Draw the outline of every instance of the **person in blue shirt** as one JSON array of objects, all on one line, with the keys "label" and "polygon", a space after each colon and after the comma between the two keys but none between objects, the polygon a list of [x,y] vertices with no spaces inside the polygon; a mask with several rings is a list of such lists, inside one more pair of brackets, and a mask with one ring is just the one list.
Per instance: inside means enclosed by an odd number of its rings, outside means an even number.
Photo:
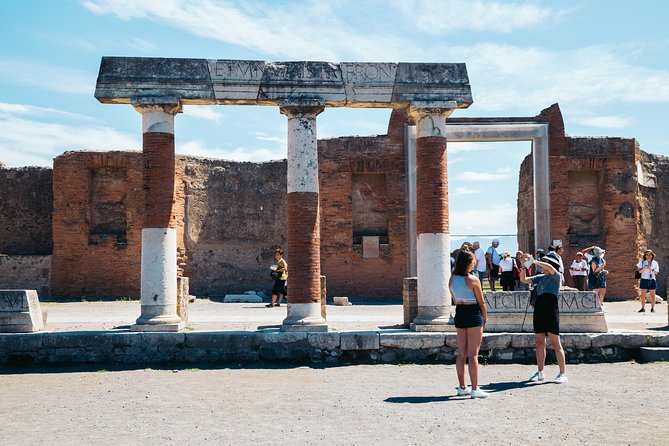
[{"label": "person in blue shirt", "polygon": [[[539,261],[534,260],[533,265],[541,268],[544,273],[533,276],[527,277],[525,268],[520,269],[520,281],[529,285],[537,286],[537,296],[533,316],[533,320],[536,343],[536,355],[538,370],[530,379],[531,382],[545,381],[544,370],[546,351],[546,337],[549,337],[557,358],[559,367],[559,373],[553,381],[560,384],[567,382],[565,353],[560,341],[559,330],[559,316],[558,299],[559,291],[562,281],[562,275],[559,271],[560,264],[558,256],[554,252],[550,252]],[[524,261],[528,261],[530,257],[526,255]]]}]

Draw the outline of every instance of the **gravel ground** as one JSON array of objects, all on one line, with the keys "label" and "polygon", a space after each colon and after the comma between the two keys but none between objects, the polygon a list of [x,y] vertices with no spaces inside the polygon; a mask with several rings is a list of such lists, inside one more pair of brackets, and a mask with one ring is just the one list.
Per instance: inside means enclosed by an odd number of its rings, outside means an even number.
[{"label": "gravel ground", "polygon": [[[456,377],[453,365],[359,365],[318,369],[305,367],[232,369],[208,369],[92,371],[67,369],[0,371],[0,445],[110,445],[129,444],[152,445],[235,445],[258,444],[281,445],[422,445],[426,444],[557,445],[666,445],[669,432],[666,416],[669,406],[669,363],[619,363],[569,366],[569,383],[561,386],[553,383],[531,384],[524,381],[535,371],[532,366],[498,365],[482,367],[480,375],[483,388],[492,393],[486,401],[454,397]],[[556,366],[546,368],[549,379],[557,373]]]}]

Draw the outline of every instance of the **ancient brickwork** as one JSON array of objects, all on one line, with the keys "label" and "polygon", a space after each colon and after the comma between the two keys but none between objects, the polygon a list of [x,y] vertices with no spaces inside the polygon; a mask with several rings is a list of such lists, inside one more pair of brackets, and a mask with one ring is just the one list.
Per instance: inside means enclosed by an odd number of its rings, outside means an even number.
[{"label": "ancient brickwork", "polygon": [[52,245],[51,221],[52,215],[52,170],[47,168],[33,167],[12,168],[6,169],[0,167],[0,254],[13,255],[51,255]]},{"label": "ancient brickwork", "polygon": [[36,290],[41,298],[49,295],[51,255],[20,255],[4,256],[0,256],[0,289],[29,289]]},{"label": "ancient brickwork", "polygon": [[[402,290],[402,282],[407,270],[406,211],[406,179],[404,151],[404,124],[407,115],[397,109],[391,116],[388,134],[374,137],[349,137],[319,140],[319,174],[321,209],[321,273],[327,277],[329,295],[359,296],[375,299],[400,298]],[[386,212],[387,234],[368,233],[379,236],[379,256],[374,258],[364,258],[360,238],[354,235],[352,222],[362,220],[353,215],[353,199],[354,177],[361,178],[364,174],[385,175],[386,190],[382,191],[374,187],[378,179],[369,182],[368,197],[360,199],[372,202],[386,202],[381,212]],[[374,223],[381,220],[378,213],[369,217],[374,229],[379,227]],[[385,192],[385,197],[378,196]]]},{"label": "ancient brickwork", "polygon": [[288,251],[291,255],[291,261],[289,269],[289,281],[300,285],[291,286],[291,303],[310,303],[317,302],[317,298],[320,294],[320,235],[318,203],[319,194],[311,192],[292,192],[287,195],[288,207],[291,211],[288,216]]},{"label": "ancient brickwork", "polygon": [[51,294],[57,297],[106,296],[139,296],[140,281],[141,232],[144,209],[142,182],[142,154],[138,152],[85,152],[67,152],[54,160],[53,237],[54,242],[51,279]]},{"label": "ancient brickwork", "polygon": [[174,213],[174,198],[175,170],[174,135],[170,133],[152,132],[143,133],[143,168],[144,174],[143,185],[145,193],[145,208],[143,214],[144,228],[174,228],[176,224]]},{"label": "ancient brickwork", "polygon": [[177,159],[177,185],[175,213],[178,221],[184,222],[183,226],[177,226],[177,238],[185,243],[184,253],[187,258],[184,275],[189,277],[191,294],[202,296],[216,296],[250,290],[260,290],[269,291],[273,283],[269,275],[269,266],[274,264],[274,246],[282,246],[286,251],[285,256],[290,268],[291,254],[287,249],[286,179],[287,165],[285,160],[258,163],[229,161],[180,156]]},{"label": "ancient brickwork", "polygon": [[[564,261],[567,267],[575,257],[576,252],[589,246],[596,245],[606,249],[607,269],[610,273],[607,279],[607,297],[614,299],[635,297],[637,292],[633,278],[635,260],[642,244],[639,234],[638,189],[636,162],[639,158],[639,147],[634,139],[612,138],[577,138],[564,136],[564,126],[559,109],[555,104],[538,116],[538,120],[547,120],[550,126],[551,218],[551,240],[561,240],[565,248]],[[532,206],[527,192],[531,187],[531,154],[521,165],[520,178],[518,229],[520,234],[530,233],[533,229],[533,223],[530,219]],[[523,241],[519,240],[521,251],[530,247],[521,245]],[[567,274],[567,283],[571,285],[571,279]]]},{"label": "ancient brickwork", "polygon": [[416,225],[418,234],[429,233],[449,233],[448,187],[447,168],[446,139],[440,136],[431,136],[429,137],[418,138],[416,145],[417,195],[416,199],[417,213],[417,221]]},{"label": "ancient brickwork", "polygon": [[652,154],[641,152],[640,163],[640,173],[641,177],[639,189],[640,195],[640,231],[643,242],[642,249],[649,248],[655,252],[657,261],[660,265],[660,273],[658,277],[658,293],[664,297],[669,294],[669,285],[668,281],[669,271],[669,158]]}]

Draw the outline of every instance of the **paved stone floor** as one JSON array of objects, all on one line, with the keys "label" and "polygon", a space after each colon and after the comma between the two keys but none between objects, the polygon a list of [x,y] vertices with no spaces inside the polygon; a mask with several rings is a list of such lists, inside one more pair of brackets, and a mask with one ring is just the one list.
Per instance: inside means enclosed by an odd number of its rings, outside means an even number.
[{"label": "paved stone floor", "polygon": [[[140,314],[140,303],[137,301],[42,303],[42,310],[48,312],[47,330],[54,331],[87,330],[106,330],[133,324]],[[189,305],[189,330],[253,330],[271,327],[278,327],[286,316],[286,306],[267,308],[262,304],[238,303],[223,303],[198,298],[194,303]],[[374,304],[357,303],[347,307],[327,305],[327,318],[330,329],[339,331],[358,330],[377,330],[381,328],[394,328],[403,323],[403,310],[400,304]],[[667,328],[667,303],[656,304],[656,313],[649,313],[650,305],[644,314],[637,313],[640,303],[633,301],[624,302],[607,302],[604,306],[609,331],[634,331]]]},{"label": "paved stone floor", "polygon": [[[0,372],[0,442],[3,446],[26,445],[109,445],[130,444],[153,445],[414,445],[453,444],[512,445],[666,445],[669,431],[666,415],[669,410],[669,363],[616,363],[569,366],[569,382],[563,386],[552,383],[530,384],[524,381],[534,372],[533,366],[513,365],[482,366],[480,374],[482,386],[492,394],[486,401],[454,397],[456,377],[453,365],[359,365],[318,369],[303,367],[232,369],[126,370],[117,371],[72,369],[24,370],[15,374],[7,370]],[[547,367],[548,378],[556,375],[556,366]]]}]

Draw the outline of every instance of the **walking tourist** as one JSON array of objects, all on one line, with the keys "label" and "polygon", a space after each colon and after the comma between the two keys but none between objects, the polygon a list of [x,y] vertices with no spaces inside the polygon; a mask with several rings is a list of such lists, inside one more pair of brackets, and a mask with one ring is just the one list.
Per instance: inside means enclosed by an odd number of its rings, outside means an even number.
[{"label": "walking tourist", "polygon": [[[454,270],[449,282],[449,287],[452,298],[456,306],[456,312],[454,320],[457,331],[457,342],[458,346],[456,364],[456,370],[459,383],[457,390],[457,396],[471,396],[471,398],[487,398],[488,394],[478,387],[478,355],[482,339],[487,316],[486,308],[480,281],[476,276],[470,274],[476,264],[476,258],[471,252],[463,251],[457,257]],[[465,375],[465,364],[468,359],[469,365],[469,373],[471,388],[466,386]]]},{"label": "walking tourist", "polygon": [[481,247],[479,242],[475,241],[473,244],[473,252],[477,261],[475,269],[477,273],[479,279],[482,284],[485,276],[486,268],[486,260],[485,253]]},{"label": "walking tourist", "polygon": [[577,252],[576,258],[572,263],[570,267],[570,271],[575,287],[580,291],[586,291],[587,287],[588,266],[586,260],[584,260],[582,252]]},{"label": "walking tourist", "polygon": [[[605,269],[606,261],[604,260],[605,250],[597,246],[592,246],[583,250],[583,253],[586,257],[588,261],[589,272],[588,273],[588,289],[593,290],[597,293],[601,305],[603,305],[606,292],[606,276],[609,272]],[[592,254],[588,254],[591,250]]]},{"label": "walking tourist", "polygon": [[[554,252],[548,254],[540,261],[534,259],[533,264],[540,267],[544,273],[527,277],[525,268],[521,269],[521,281],[529,285],[534,284],[537,288],[537,295],[533,317],[533,321],[536,344],[536,356],[538,371],[530,378],[530,382],[539,382],[545,380],[544,370],[546,353],[546,337],[550,337],[550,342],[556,354],[560,371],[553,382],[560,384],[567,382],[565,353],[560,341],[559,330],[559,315],[558,298],[560,286],[562,280],[557,256]],[[529,256],[525,256],[524,262],[529,261]]]},{"label": "walking tourist", "polygon": [[288,267],[287,263],[283,257],[283,250],[279,248],[275,249],[276,269],[273,270],[278,274],[275,279],[274,285],[272,291],[271,302],[265,306],[267,307],[280,306],[281,301],[287,294],[286,284],[288,273]]},{"label": "walking tourist", "polygon": [[659,265],[655,258],[654,252],[650,249],[646,249],[643,257],[637,265],[637,269],[641,275],[640,280],[640,300],[641,306],[640,313],[645,312],[645,305],[648,292],[650,292],[651,302],[651,312],[655,312],[656,291],[657,285],[656,276],[659,272]]},{"label": "walking tourist", "polygon": [[500,283],[502,287],[503,291],[514,291],[515,287],[514,270],[514,260],[511,256],[510,252],[506,251],[504,254],[504,258],[500,261],[499,271],[500,275]]},{"label": "walking tourist", "polygon": [[489,282],[491,291],[495,292],[495,281],[499,276],[499,265],[501,258],[499,254],[496,249],[499,247],[499,239],[493,239],[491,246],[487,250],[485,255],[486,259],[486,265],[488,270],[489,276]]}]

